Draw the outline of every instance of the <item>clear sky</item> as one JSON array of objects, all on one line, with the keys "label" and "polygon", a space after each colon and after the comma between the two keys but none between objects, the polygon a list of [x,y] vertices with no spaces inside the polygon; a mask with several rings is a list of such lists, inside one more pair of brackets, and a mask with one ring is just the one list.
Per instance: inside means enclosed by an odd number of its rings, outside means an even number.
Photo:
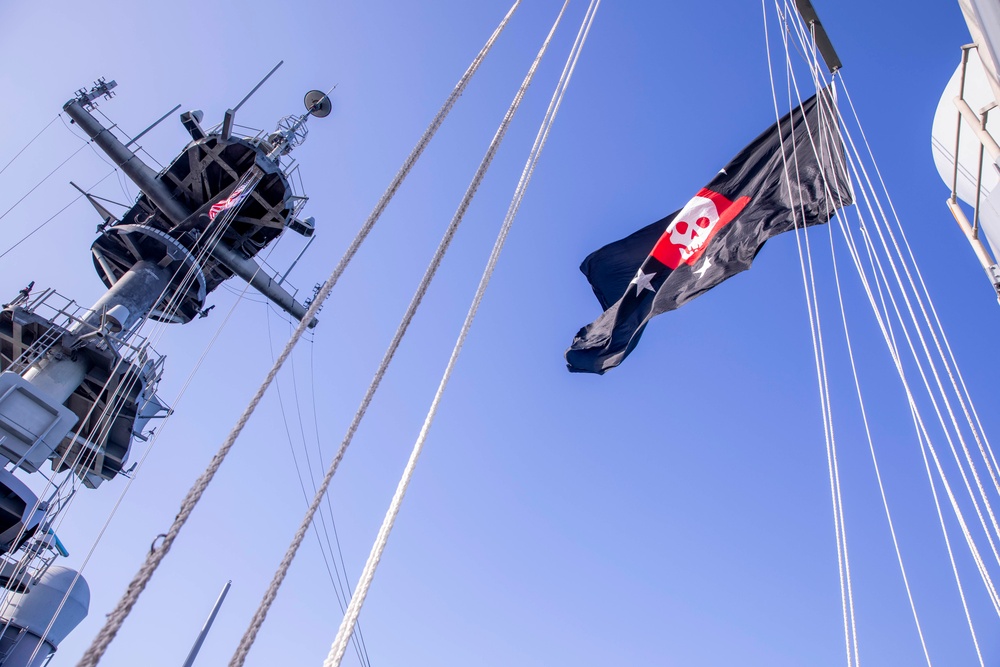
[{"label": "clear sky", "polygon": [[[600,310],[577,266],[587,253],[678,208],[774,118],[759,3],[724,1],[703,3],[604,2],[494,280],[438,416],[361,620],[371,665],[843,665],[840,594],[820,408],[794,238],[770,241],[752,269],[678,311],[655,319],[626,363],[603,377],[567,374],[561,355],[576,331]],[[508,2],[204,2],[142,3],[99,0],[89,3],[3,3],[0,7],[1,164],[56,115],[75,90],[102,76],[118,81],[118,96],[99,108],[132,135],[175,105],[202,110],[211,126],[281,58],[286,63],[240,112],[236,122],[269,130],[282,115],[300,112],[304,92],[337,84],[331,117],[310,123],[310,139],[297,150],[318,238],[289,278],[303,296],[325,278],[458,78],[509,7]],[[561,2],[527,0],[325,306],[313,343],[303,343],[265,401],[101,664],[180,665],[222,585],[231,578],[234,586],[197,665],[227,663],[306,506],[292,458],[317,480],[342,436],[431,254]],[[938,98],[969,38],[956,2],[815,2],[842,60],[848,85],[989,434],[997,432],[995,338],[1000,312],[981,270],[944,204],[948,191],[933,170],[929,132]],[[430,401],[586,3],[572,5],[539,75],[331,489],[331,501],[350,584],[355,583]],[[253,294],[241,303],[171,418],[85,571],[92,590],[91,615],[63,644],[52,665],[73,665],[265,374],[290,327]],[[854,275],[846,275],[863,375],[888,491],[932,659],[937,666],[973,664],[972,650],[902,393]],[[862,660],[877,665],[921,664],[923,657],[898,571],[844,359],[830,272],[820,277],[822,308],[830,323],[834,393]],[[309,536],[247,664],[319,665],[342,617],[315,537]],[[12,297],[30,279],[88,305],[103,292],[88,253],[98,216],[81,200],[0,261],[0,296]],[[111,169],[86,148],[0,220],[0,253],[74,198],[68,180],[90,187]],[[172,402],[234,300],[225,287],[211,296],[212,316],[169,329],[156,347],[169,358],[161,395]],[[58,119],[0,178],[0,215],[82,143]],[[78,568],[125,484],[119,479],[79,495],[59,533]],[[1000,660],[997,620],[979,587],[970,598],[988,665]],[[188,140],[178,121],[169,119],[140,142],[166,165]],[[290,234],[270,258],[283,271],[301,249],[303,240]],[[130,202],[136,188],[110,176],[94,192]],[[962,571],[973,580],[970,558],[960,553]]]}]

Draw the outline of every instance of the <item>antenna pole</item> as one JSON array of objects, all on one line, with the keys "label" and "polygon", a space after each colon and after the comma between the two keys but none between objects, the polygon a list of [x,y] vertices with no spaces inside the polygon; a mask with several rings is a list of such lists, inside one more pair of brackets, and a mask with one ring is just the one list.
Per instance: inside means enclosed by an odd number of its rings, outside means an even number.
[{"label": "antenna pole", "polygon": [[231,135],[236,112],[273,74],[283,63],[282,59],[265,75],[243,99],[233,108],[226,111],[224,115],[223,126],[221,134],[222,138],[228,140]]},{"label": "antenna pole", "polygon": [[181,107],[181,103],[177,105],[129,141],[125,146],[127,147],[135,143],[143,136]]},{"label": "antenna pole", "polygon": [[213,624],[219,610],[231,586],[231,580],[225,584],[210,614],[197,638],[182,667],[192,667],[205,639]]}]

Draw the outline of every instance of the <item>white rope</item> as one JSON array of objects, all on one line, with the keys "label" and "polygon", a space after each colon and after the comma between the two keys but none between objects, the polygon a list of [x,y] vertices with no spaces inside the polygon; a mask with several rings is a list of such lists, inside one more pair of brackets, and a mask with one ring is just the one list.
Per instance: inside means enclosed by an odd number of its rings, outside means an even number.
[{"label": "white rope", "polygon": [[[964,592],[954,559],[946,526],[940,512],[936,490],[927,459],[928,450],[934,460],[939,476],[946,491],[967,542],[969,548],[996,611],[1000,613],[999,600],[988,569],[969,530],[958,504],[952,493],[942,465],[938,459],[911,392],[906,384],[891,328],[888,322],[889,312],[881,285],[884,283],[901,327],[925,385],[925,389],[933,405],[940,424],[952,451],[954,457],[978,516],[985,535],[991,546],[995,549],[992,535],[1000,534],[993,514],[989,497],[980,479],[977,466],[971,455],[948,396],[937,370],[916,315],[911,305],[907,291],[896,267],[895,258],[898,258],[923,319],[934,344],[935,351],[949,378],[951,387],[960,406],[966,422],[978,446],[981,458],[987,469],[993,483],[993,489],[999,491],[996,475],[996,459],[983,430],[954,356],[946,337],[914,257],[897,214],[892,210],[899,232],[902,237],[910,259],[910,263],[906,261],[883,209],[878,196],[873,196],[880,215],[876,216],[871,209],[871,202],[868,198],[868,190],[875,191],[859,152],[853,143],[853,139],[848,135],[853,154],[856,155],[864,176],[864,180],[855,172],[855,180],[864,187],[863,191],[886,257],[889,263],[898,288],[906,306],[910,321],[917,335],[924,358],[931,371],[937,392],[933,391],[929,380],[924,373],[924,369],[892,291],[889,287],[888,279],[881,267],[870,235],[866,234],[862,225],[862,232],[866,240],[866,248],[873,265],[879,266],[875,273],[877,279],[881,272],[882,280],[876,282],[882,303],[882,310],[885,314],[887,326],[880,321],[884,336],[905,387],[917,430],[918,439],[931,487],[938,510],[939,519],[948,549],[949,555],[975,648],[982,663],[982,657],[966,601]],[[982,505],[990,519],[989,524],[993,529],[992,534],[984,519],[977,497],[967,479],[963,465],[951,437],[952,431],[948,429],[949,422],[964,454],[964,459],[972,474]],[[897,550],[897,555],[917,627],[928,665],[930,660],[905,572],[890,518],[890,527]],[[853,248],[854,259],[866,288],[872,308],[879,318],[879,310],[868,286],[855,251]],[[910,270],[910,264],[919,279],[923,294],[934,318],[932,322]],[[865,137],[866,146],[884,192],[885,186],[870,147]],[[883,504],[888,516],[888,508],[876,463],[876,474],[883,493]],[[943,404],[948,417],[947,422],[939,409],[938,396]],[[895,254],[890,250],[884,235],[888,236]],[[879,218],[886,229],[885,235],[878,224]],[[944,345],[948,352],[946,358],[940,339],[944,341]],[[860,128],[855,110],[855,120]],[[875,462],[874,451],[872,447],[873,462]],[[844,229],[850,230],[841,223]],[[889,199],[889,207],[893,207]]]},{"label": "white rope", "polygon": [[[848,667],[859,664],[859,655],[844,517],[831,405],[815,277],[808,234],[802,231],[793,210],[793,218],[810,326],[819,391],[829,474],[840,582],[846,655]],[[801,104],[801,99],[792,69],[786,34],[782,30],[782,37],[784,45],[789,108],[793,108],[792,94],[793,88]],[[770,54],[770,48],[766,18],[766,3],[762,1],[765,23],[765,43],[776,119],[780,119]],[[791,181],[783,139],[779,133],[785,184]],[[775,8],[779,18],[779,25],[787,25],[776,0]],[[793,153],[793,168],[798,176],[797,149]],[[795,141],[794,132],[790,137]]]},{"label": "white rope", "polygon": [[[874,246],[862,220],[860,226],[878,289],[885,310],[884,317],[875,300],[865,269],[861,264],[849,225],[841,226],[861,281],[895,366],[909,404],[944,539],[960,597],[977,654],[981,654],[968,606],[964,590],[954,557],[953,551],[941,510],[927,454],[931,454],[955,514],[989,592],[993,588],[982,566],[982,560],[968,530],[966,523],[935,452],[906,377],[891,328],[888,308],[884,301],[882,283],[886,286],[890,301],[895,304],[885,272],[881,268]],[[851,169],[856,170],[850,151],[847,155]],[[901,317],[898,307],[895,307],[897,316]],[[860,182],[855,170],[855,181]],[[861,212],[859,208],[855,207],[860,218]],[[874,214],[869,203],[869,212]],[[862,189],[866,199],[868,193]]]},{"label": "white rope", "polygon": [[325,661],[322,667],[339,667],[358,616],[369,590],[400,508],[442,397],[496,266],[497,262],[553,123],[601,0],[591,0],[590,4],[542,123],[489,259],[441,380],[374,544],[348,609]]},{"label": "white rope", "polygon": [[[878,308],[866,274],[860,262],[860,258],[849,226],[842,221],[840,227],[877,320],[908,397],[912,417],[930,487],[949,558],[976,651],[980,654],[978,642],[966,601],[964,590],[954,557],[953,551],[940,505],[939,499],[927,455],[927,449],[920,426],[920,421],[916,406],[902,370],[898,349],[891,331],[887,317],[884,319]],[[896,547],[898,561],[900,565],[915,621],[923,644],[923,636],[916,610],[903,567],[901,555],[890,518],[890,527]],[[889,511],[876,461],[876,472],[883,495],[883,504],[888,517]],[[882,287],[878,282],[880,296]]]},{"label": "white rope", "polygon": [[130,583],[125,593],[79,662],[76,667],[95,667],[118,631],[154,572],[170,548],[185,523],[284,362],[308,326],[314,318],[331,290],[420,155],[461,94],[520,2],[516,0],[513,6],[464,74],[415,147],[342,258],[315,298],[242,415],[203,473],[195,482],[182,502],[179,512],[163,540],[148,556]]},{"label": "white rope", "polygon": [[[922,330],[919,324],[908,294],[904,287],[904,283],[899,273],[896,261],[884,236],[888,235],[905,275],[923,316],[924,321],[935,344],[938,356],[945,367],[953,388],[965,414],[966,420],[979,446],[980,453],[988,469],[996,490],[1000,492],[994,472],[986,453],[984,441],[980,438],[978,430],[967,409],[960,390],[942,348],[909,269],[909,265],[905,260],[891,228],[888,224],[888,220],[878,198],[874,196],[875,204],[881,215],[877,216],[871,211],[873,220],[888,261],[905,304],[928,365],[949,418],[964,455],[967,464],[973,476],[974,481],[993,528],[993,534],[1000,537],[1000,528],[987,495],[983,487],[977,467],[970,453],[943,385],[932,357]],[[925,378],[926,389],[952,451],[967,486],[969,485],[964,468],[961,464],[949,430],[940,411],[937,400],[928,380]],[[874,193],[874,187],[852,138],[848,135],[852,151],[859,156],[859,164],[862,174],[869,189]],[[997,558],[1000,564],[1000,558],[996,553],[996,548],[988,529],[984,524],[984,529]],[[978,514],[980,511],[979,504],[969,486],[970,495]],[[884,235],[881,226],[876,223],[881,218],[887,231]],[[923,370],[917,358],[917,354],[914,349],[913,354],[923,376]],[[930,298],[926,291],[926,285],[924,287],[926,297],[930,302]],[[871,156],[871,148],[867,145],[869,154]],[[871,210],[871,202],[867,203]],[[872,156],[872,163],[876,162]],[[941,321],[937,320],[939,327]],[[910,255],[912,260],[912,249]]]},{"label": "white rope", "polygon": [[[919,354],[907,327],[901,310],[889,286],[889,281],[873,244],[872,252],[883,281],[887,288],[887,293],[907,343],[939,422],[957,465],[967,491],[975,509],[984,533],[990,545],[995,560],[1000,564],[1000,558],[989,527],[983,514],[952,438],[951,433],[942,414],[930,382],[926,374]],[[915,315],[906,293],[898,270],[894,266],[894,261],[884,237],[878,224],[878,218],[868,197],[868,189],[861,187],[875,229],[879,236],[897,286],[900,291],[910,317],[909,321],[917,331],[919,338],[923,340]],[[991,597],[995,597],[995,589],[987,571],[980,566],[987,588],[991,591]],[[861,183],[861,178],[856,171],[860,169],[862,174],[866,174],[865,166],[859,158],[857,168],[851,160],[851,167],[857,180]],[[975,558],[979,559],[978,550],[969,532],[967,540]],[[936,462],[937,457],[928,433],[924,433]],[[855,156],[859,154],[849,134],[847,134],[851,149]],[[960,516],[961,510],[956,499],[951,503],[956,514]],[[972,468],[976,467],[966,449],[966,460]],[[924,344],[925,359],[930,363],[929,352]],[[943,479],[946,475],[943,467],[939,466],[939,474]],[[944,478],[945,487],[951,489]],[[964,524],[964,518],[960,518],[960,523]],[[979,485],[981,493],[985,493]],[[870,234],[865,236],[870,240]],[[866,181],[870,183],[866,175]],[[998,602],[994,601],[995,607]]]},{"label": "white rope", "polygon": [[[879,466],[859,378],[848,324],[834,242],[833,226],[829,224],[830,253],[845,339],[861,415],[877,481],[895,552],[918,635],[928,667],[932,664],[903,560],[882,477]],[[836,160],[838,165],[846,169],[841,151],[831,149],[826,152]],[[837,122],[836,127],[841,126],[836,106],[831,104],[828,109]],[[839,217],[838,222],[842,232],[847,226],[843,217]],[[831,132],[820,135],[825,139],[831,136]],[[855,248],[849,243],[851,251],[856,252]],[[827,100],[823,98],[824,107]],[[842,211],[845,207],[839,206]]]},{"label": "white rope", "polygon": [[[922,420],[919,416],[915,401],[906,384],[903,374],[900,360],[895,345],[894,337],[891,331],[891,324],[887,326],[880,321],[880,325],[891,353],[898,368],[897,369],[906,387],[908,398],[915,423],[918,429],[918,440],[920,443],[922,455],[925,462],[925,466],[932,489],[936,505],[938,509],[939,519],[948,549],[949,557],[952,562],[952,567],[958,586],[960,595],[972,636],[974,645],[981,662],[982,662],[981,652],[979,648],[978,642],[965,599],[965,596],[955,562],[943,517],[940,513],[940,506],[937,497],[937,493],[933,483],[933,479],[927,459],[927,449],[925,449],[925,442],[927,448],[930,449],[932,455],[935,459],[935,463],[938,468],[942,481],[945,486],[946,490],[950,491],[949,487],[942,468],[933,451],[933,446],[922,424]],[[884,488],[882,484],[881,475],[878,469],[877,461],[869,433],[869,445],[875,467],[876,473],[883,499],[883,505],[886,511],[890,526],[890,530],[897,553],[897,558],[904,581],[904,583],[910,603],[917,629],[924,652],[925,658],[930,665],[930,659],[926,644],[920,624],[912,594],[906,574],[895,533],[892,523],[887,501],[885,497]],[[966,536],[967,541],[981,575],[987,588],[987,592],[990,593],[991,600],[994,600],[994,604],[996,605],[994,588],[991,581],[987,570],[969,533],[962,517],[956,501],[950,496],[956,514],[959,518],[960,523]],[[852,255],[864,283],[870,302],[878,318],[879,316],[879,310],[867,282],[860,265],[860,260],[854,247],[852,242],[848,237],[849,233],[849,227],[845,225],[842,220],[841,225],[842,229],[845,233],[845,238],[848,238],[848,245],[851,250]],[[968,412],[965,408],[963,398],[953,378],[952,385],[959,400],[963,407],[963,411],[977,441],[980,442],[980,439],[975,427],[969,417]],[[885,298],[882,289],[880,281],[877,281],[878,289],[882,303],[882,312],[885,313],[887,325],[889,315],[888,306],[885,302]],[[871,182],[866,173],[864,181],[855,171],[855,179],[859,184],[868,186],[868,189],[875,190],[871,186]],[[848,346],[852,361],[852,371],[854,368],[853,353],[850,349],[849,335],[847,331],[846,317],[844,320],[845,328],[845,335],[848,339]],[[990,469],[991,478],[993,476],[993,472],[985,453],[983,446],[981,444],[980,451],[984,461]],[[874,265],[875,261],[874,246],[866,244],[870,259]],[[951,376],[950,365],[944,360],[944,356],[940,349],[940,345],[936,344],[938,351],[943,363]],[[982,485],[977,483],[978,488],[980,492],[980,497],[988,504]],[[961,434],[953,415],[949,410],[950,417],[952,417],[951,422],[957,433]],[[933,328],[925,312],[923,312],[925,321],[932,334],[934,338]],[[863,400],[860,393],[860,386],[857,380],[855,370],[855,382],[859,397],[859,402]],[[970,467],[975,467],[968,454],[967,448],[963,447],[966,452],[966,459],[969,463]],[[862,413],[866,426],[866,433],[868,429],[867,418],[862,403]],[[937,385],[941,395],[947,397],[939,380]],[[863,190],[866,201],[871,211],[871,202],[868,199],[867,190]],[[933,394],[925,378],[925,384],[929,395],[931,395],[933,401]],[[897,273],[897,282],[901,292],[905,293]],[[876,203],[879,209],[882,214],[883,220],[886,219],[876,196]],[[914,323],[914,326],[919,329],[916,324],[916,319],[910,309],[911,319]],[[898,256],[902,259],[902,255],[899,250],[898,244],[894,244]],[[924,345],[925,356],[930,364],[929,353]],[[893,302],[895,309],[895,300],[892,295],[892,291],[888,290],[890,298]],[[902,325],[902,316],[897,307],[897,315]],[[800,29],[798,32],[800,39],[803,39],[804,31]],[[911,279],[910,281],[911,289],[917,291]],[[942,427],[947,435],[947,428],[942,420]],[[857,151],[853,144],[853,140],[850,145],[857,155]],[[935,312],[935,319],[940,330],[940,322],[937,318]],[[984,530],[987,534],[989,538],[989,531],[983,523]],[[891,261],[891,255],[888,251],[888,248],[884,248],[887,254]],[[954,358],[949,349],[949,353],[951,357],[952,364],[954,364]],[[840,286],[838,277],[837,287],[839,295]],[[905,325],[903,325],[904,334],[908,335]],[[836,274],[836,261],[834,255],[834,269]],[[972,494],[970,488],[970,495],[975,503],[975,498]],[[872,212],[873,219],[877,219],[873,210]],[[913,260],[912,251],[911,249],[910,254],[911,261]],[[831,231],[831,251],[832,249],[832,229]],[[865,235],[866,240],[870,240],[869,236]],[[858,155],[858,161],[861,162],[860,155]],[[897,226],[899,226],[899,221],[897,216]],[[871,155],[871,150],[869,146],[869,155]],[[924,286],[924,291],[926,295],[926,286]],[[958,463],[957,453],[955,453],[956,459]],[[903,234],[901,226],[899,231]],[[926,298],[930,301],[929,294]],[[862,230],[864,233],[864,228],[862,224]],[[919,294],[917,294],[919,304]],[[903,261],[904,267],[907,266]],[[906,275],[909,277],[908,270]],[[886,226],[889,223],[885,221]],[[943,329],[941,332],[943,338]],[[919,270],[917,270],[918,275],[919,277]],[[919,359],[917,362],[919,367]],[[966,389],[966,397],[968,396]],[[796,27],[799,27],[796,22]],[[856,112],[855,119],[857,120]],[[860,127],[860,122],[857,123]],[[921,284],[923,285],[922,277]],[[885,278],[883,273],[883,280]],[[886,285],[888,288],[888,281]],[[939,420],[941,420],[940,413]],[[983,439],[985,442],[985,435]],[[850,142],[849,134],[848,138]],[[995,465],[995,459],[993,461]],[[961,470],[960,462],[959,466]],[[922,305],[921,310],[923,311]]]},{"label": "white rope", "polygon": [[[997,478],[997,472],[1000,468],[995,455],[989,443],[949,342],[939,318],[905,232],[888,191],[866,135],[858,122],[861,136],[870,157],[878,179],[910,260],[921,286],[921,291],[933,316],[936,327],[931,326],[926,312],[923,313],[962,408],[993,481],[995,487],[1000,493],[1000,482]],[[944,359],[935,331],[939,332],[947,352],[950,365]],[[857,120],[857,112],[845,82],[844,89],[850,107]],[[960,393],[956,383],[955,375],[962,388]],[[916,295],[920,301],[920,293]],[[955,376],[951,376],[953,368]]]},{"label": "white rope", "polygon": [[438,246],[355,414],[345,436],[276,571],[241,641],[229,663],[230,667],[242,666],[306,534],[334,476],[410,325],[462,220],[486,173],[528,88],[558,26],[569,0],[565,0],[557,18],[530,67],[496,132],[441,241]]}]

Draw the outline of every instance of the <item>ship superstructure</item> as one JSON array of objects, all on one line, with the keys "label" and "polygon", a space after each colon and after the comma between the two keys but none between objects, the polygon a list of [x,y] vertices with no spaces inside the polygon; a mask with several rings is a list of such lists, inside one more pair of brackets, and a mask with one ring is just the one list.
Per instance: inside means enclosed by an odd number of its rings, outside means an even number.
[{"label": "ship superstructure", "polygon": [[[330,114],[330,97],[316,90],[305,95],[306,113],[281,119],[273,132],[246,136],[234,134],[236,105],[216,128],[202,128],[202,111],[187,111],[179,117],[192,140],[162,172],[153,170],[130,148],[135,139],[124,141],[92,114],[99,98],[110,98],[117,83],[103,80],[77,92],[63,107],[65,114],[139,187],[140,195],[120,218],[111,214],[94,195],[86,195],[103,219],[91,249],[96,270],[108,291],[87,309],[54,290],[27,286],[0,309],[0,586],[0,666],[35,667],[48,661],[62,639],[86,616],[90,592],[80,573],[52,564],[66,551],[51,527],[79,487],[94,488],[125,473],[134,439],[147,440],[150,423],[171,411],[157,393],[165,359],[154,352],[142,327],[169,323],[184,324],[207,312],[206,297],[230,277],[238,276],[292,316],[301,319],[307,308],[254,258],[288,229],[307,237],[314,234],[315,220],[300,217],[308,198],[293,185],[295,168],[288,154],[306,139],[308,117]],[[40,473],[48,479],[44,493],[35,493],[20,477]]]}]

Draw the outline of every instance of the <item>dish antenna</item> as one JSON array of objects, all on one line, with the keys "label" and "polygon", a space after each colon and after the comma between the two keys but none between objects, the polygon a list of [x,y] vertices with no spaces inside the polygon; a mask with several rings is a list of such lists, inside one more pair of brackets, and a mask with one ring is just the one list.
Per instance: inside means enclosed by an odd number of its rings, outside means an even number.
[{"label": "dish antenna", "polygon": [[323,118],[329,115],[332,110],[332,102],[327,94],[317,90],[310,90],[305,96],[303,101],[308,113],[319,118]]}]

